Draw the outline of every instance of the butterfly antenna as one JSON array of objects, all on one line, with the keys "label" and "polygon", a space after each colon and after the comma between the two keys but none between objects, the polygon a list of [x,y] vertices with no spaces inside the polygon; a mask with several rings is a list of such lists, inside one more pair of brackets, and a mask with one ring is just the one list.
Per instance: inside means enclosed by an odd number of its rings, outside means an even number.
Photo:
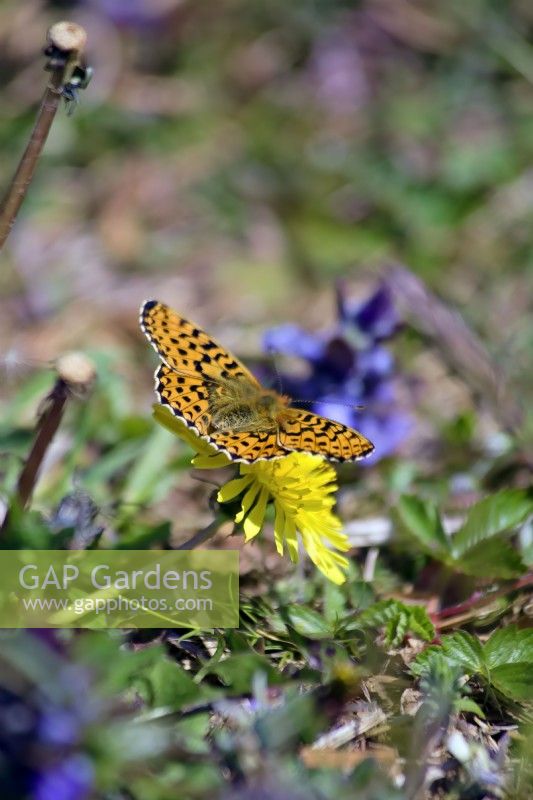
[{"label": "butterfly antenna", "polygon": [[345,401],[335,400],[319,400],[321,399],[313,400],[293,399],[291,403],[305,404],[309,405],[321,402],[326,402],[330,404],[349,408],[353,410],[363,410],[367,408],[367,405],[362,405],[350,403]]}]

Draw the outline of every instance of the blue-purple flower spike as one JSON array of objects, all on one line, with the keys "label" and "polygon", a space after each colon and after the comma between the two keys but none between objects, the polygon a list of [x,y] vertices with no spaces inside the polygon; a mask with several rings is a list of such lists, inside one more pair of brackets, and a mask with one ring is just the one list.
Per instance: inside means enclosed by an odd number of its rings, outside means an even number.
[{"label": "blue-purple flower spike", "polygon": [[347,299],[342,284],[337,286],[337,301],[339,320],[337,327],[322,334],[312,334],[290,323],[267,331],[263,344],[267,351],[298,357],[307,363],[307,374],[303,376],[281,375],[282,389],[295,399],[296,407],[302,400],[317,413],[337,420],[358,429],[375,444],[375,452],[363,463],[372,463],[393,453],[406,437],[411,426],[411,418],[398,405],[396,388],[397,378],[394,357],[383,342],[397,332],[401,323],[390,288],[383,281],[366,301],[357,304]]}]

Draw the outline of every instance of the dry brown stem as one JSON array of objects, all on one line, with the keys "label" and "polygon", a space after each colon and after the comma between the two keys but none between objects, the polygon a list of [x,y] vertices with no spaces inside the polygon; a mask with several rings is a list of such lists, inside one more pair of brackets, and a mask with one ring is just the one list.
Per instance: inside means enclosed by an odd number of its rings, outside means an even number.
[{"label": "dry brown stem", "polygon": [[45,68],[51,72],[30,138],[11,183],[0,205],[0,249],[2,248],[13,226],[33,176],[40,155],[42,151],[60,102],[64,86],[70,79],[73,68],[79,61],[86,43],[86,33],[82,27],[74,23],[65,21],[52,26],[47,35],[47,46],[45,53],[50,57]]}]

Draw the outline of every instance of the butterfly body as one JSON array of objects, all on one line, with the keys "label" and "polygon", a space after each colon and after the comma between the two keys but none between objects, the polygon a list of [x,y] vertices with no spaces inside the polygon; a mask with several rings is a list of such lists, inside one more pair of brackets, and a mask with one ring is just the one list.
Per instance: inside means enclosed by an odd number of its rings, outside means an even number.
[{"label": "butterfly body", "polygon": [[289,399],[267,390],[259,389],[243,381],[223,381],[215,392],[211,393],[209,397],[209,410],[213,428],[222,432],[265,431],[276,430],[280,424]]},{"label": "butterfly body", "polygon": [[371,453],[374,447],[362,434],[342,424],[300,409],[289,407],[290,399],[262,386],[243,364],[196,326],[178,315],[167,306],[156,301],[147,301],[141,308],[140,324],[142,329],[163,362],[156,372],[156,389],[160,402],[165,405],[190,428],[234,461],[252,463],[257,460],[279,458],[295,451],[321,455],[331,460],[342,461],[356,460]]}]

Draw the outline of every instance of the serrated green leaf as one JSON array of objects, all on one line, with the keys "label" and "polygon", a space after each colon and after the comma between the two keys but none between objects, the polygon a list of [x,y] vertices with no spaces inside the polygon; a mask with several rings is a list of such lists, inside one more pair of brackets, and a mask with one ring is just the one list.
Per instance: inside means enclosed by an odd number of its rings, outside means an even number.
[{"label": "serrated green leaf", "polygon": [[477,577],[510,579],[524,573],[527,569],[518,552],[510,543],[504,540],[500,536],[489,540],[481,541],[475,545],[466,553],[456,559],[456,567],[467,575]]},{"label": "serrated green leaf", "polygon": [[369,627],[385,627],[386,638],[389,643],[395,645],[400,643],[408,631],[427,641],[431,640],[435,634],[435,629],[428,616],[426,609],[422,606],[407,605],[396,600],[390,599],[375,603],[360,614],[357,620],[357,625],[362,628]]},{"label": "serrated green leaf", "polygon": [[414,496],[405,495],[400,498],[396,510],[396,514],[405,532],[414,538],[426,553],[436,558],[443,559],[449,554],[449,541],[444,531],[438,511],[435,506]]},{"label": "serrated green leaf", "polygon": [[313,639],[320,639],[327,638],[332,636],[332,630],[330,626],[323,616],[307,606],[299,606],[293,605],[286,608],[286,615],[289,622],[300,635]]},{"label": "serrated green leaf", "polygon": [[455,558],[459,558],[480,543],[494,537],[508,533],[527,518],[529,514],[533,513],[533,500],[527,492],[520,490],[504,490],[483,500],[472,507],[469,512],[466,521],[453,538],[452,549]]},{"label": "serrated green leaf", "polygon": [[475,637],[463,631],[459,631],[453,634],[443,637],[440,646],[434,645],[428,648],[418,655],[411,665],[411,670],[414,674],[419,675],[426,673],[435,662],[444,659],[449,666],[458,666],[466,673],[470,675],[483,671],[485,667],[485,660],[481,645]]},{"label": "serrated green leaf", "polygon": [[533,672],[533,628],[519,630],[515,625],[496,630],[485,644],[483,649],[487,665],[491,670],[502,665],[520,662],[529,663]]},{"label": "serrated green leaf", "polygon": [[484,669],[485,663],[482,647],[478,639],[467,632],[459,631],[455,633],[442,638],[442,647],[446,657],[449,661],[467,669],[469,673],[479,672]]},{"label": "serrated green leaf", "polygon": [[421,606],[409,606],[410,616],[409,627],[412,632],[420,638],[427,641],[431,641],[435,636],[435,628],[429,617],[425,608]]},{"label": "serrated green leaf", "polygon": [[409,615],[401,611],[396,616],[388,621],[385,627],[385,635],[387,643],[394,647],[400,645],[406,635],[409,625]]},{"label": "serrated green leaf", "polygon": [[496,667],[490,673],[491,682],[500,692],[517,701],[533,702],[533,667],[531,661],[502,664]]}]

